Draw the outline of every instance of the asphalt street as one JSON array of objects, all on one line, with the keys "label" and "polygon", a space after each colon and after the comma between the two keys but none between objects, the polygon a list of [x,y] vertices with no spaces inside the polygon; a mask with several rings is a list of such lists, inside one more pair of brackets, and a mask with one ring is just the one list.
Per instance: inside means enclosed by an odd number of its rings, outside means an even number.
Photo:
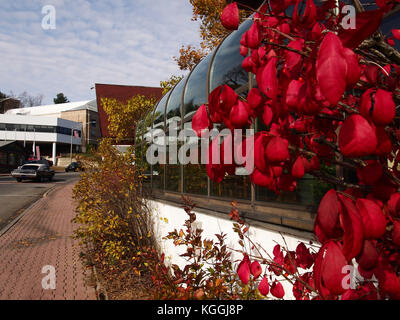
[{"label": "asphalt street", "polygon": [[73,179],[78,179],[80,173],[62,173],[56,172],[56,173],[52,182],[46,182],[24,181],[19,183],[14,179],[9,176],[0,176],[0,231],[5,227],[29,206],[43,195],[47,191],[56,185],[65,183]]}]

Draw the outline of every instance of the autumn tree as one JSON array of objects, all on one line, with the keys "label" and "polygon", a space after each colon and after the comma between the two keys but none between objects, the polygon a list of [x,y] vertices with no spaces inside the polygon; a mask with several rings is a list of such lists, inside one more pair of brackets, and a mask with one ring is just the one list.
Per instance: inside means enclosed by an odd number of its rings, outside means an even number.
[{"label": "autumn tree", "polygon": [[124,141],[128,141],[133,144],[134,131],[138,121],[144,117],[148,111],[152,109],[156,102],[156,98],[149,98],[142,95],[136,95],[127,101],[123,102],[113,99],[104,98],[101,100],[104,110],[107,114],[109,123],[108,129],[111,136],[117,144]]},{"label": "autumn tree", "polygon": [[[181,70],[190,70],[200,62],[202,58],[208,54],[212,50],[231,32],[222,26],[220,18],[222,12],[227,3],[227,0],[189,0],[193,8],[193,12],[192,21],[200,21],[200,37],[201,39],[200,48],[197,48],[191,45],[182,46],[179,52],[179,56],[174,58]],[[243,6],[243,9],[239,11],[241,21],[250,15],[251,11],[247,8]]]},{"label": "autumn tree", "polygon": [[184,76],[178,76],[172,75],[169,79],[165,81],[161,81],[160,84],[161,88],[163,88],[163,90],[162,94],[164,95],[170,91],[183,77]]}]

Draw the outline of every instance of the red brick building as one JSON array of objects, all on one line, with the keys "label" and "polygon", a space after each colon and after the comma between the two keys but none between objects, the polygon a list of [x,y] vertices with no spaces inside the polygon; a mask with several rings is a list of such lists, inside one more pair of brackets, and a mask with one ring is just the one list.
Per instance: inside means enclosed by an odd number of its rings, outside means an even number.
[{"label": "red brick building", "polygon": [[121,102],[125,102],[134,96],[139,94],[149,98],[152,97],[157,99],[157,100],[161,99],[163,89],[156,87],[133,86],[123,85],[99,84],[95,84],[96,95],[101,132],[102,137],[109,137],[108,126],[108,118],[105,112],[101,103],[101,98],[106,98],[115,99]]}]

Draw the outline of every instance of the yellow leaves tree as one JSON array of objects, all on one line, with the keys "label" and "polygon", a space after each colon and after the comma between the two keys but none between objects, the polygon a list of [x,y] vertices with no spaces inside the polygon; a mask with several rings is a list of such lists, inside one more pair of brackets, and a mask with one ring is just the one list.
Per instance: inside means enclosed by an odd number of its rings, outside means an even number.
[{"label": "yellow leaves tree", "polygon": [[124,103],[114,99],[103,98],[101,101],[104,109],[108,117],[109,124],[108,129],[111,136],[117,144],[123,141],[133,144],[134,132],[138,121],[143,118],[150,109],[156,104],[156,98],[149,98],[142,95],[136,95]]},{"label": "yellow leaves tree", "polygon": [[172,75],[169,79],[165,81],[161,81],[160,84],[161,88],[163,88],[163,92],[162,94],[164,95],[170,91],[183,77],[184,76],[178,76]]}]

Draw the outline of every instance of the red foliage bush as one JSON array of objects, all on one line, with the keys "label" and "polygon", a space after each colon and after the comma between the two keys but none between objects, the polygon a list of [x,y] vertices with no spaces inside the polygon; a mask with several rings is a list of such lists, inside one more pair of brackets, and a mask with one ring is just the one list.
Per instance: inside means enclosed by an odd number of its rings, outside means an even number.
[{"label": "red foliage bush", "polygon": [[[355,29],[343,29],[341,22],[342,16],[336,12],[336,1],[329,0],[318,6],[311,0],[270,0],[254,14],[252,27],[244,34],[241,43],[241,53],[246,57],[242,67],[256,76],[257,87],[250,91],[246,101],[227,86],[220,86],[211,93],[208,105],[201,107],[193,119],[193,126],[198,133],[216,123],[231,129],[249,127],[259,118],[268,128],[256,134],[254,151],[255,169],[249,176],[253,184],[278,192],[284,190],[293,191],[296,187],[296,181],[308,173],[338,186],[325,195],[320,204],[315,223],[315,233],[322,246],[317,254],[312,254],[302,245],[293,253],[287,252],[285,257],[277,247],[270,270],[278,274],[286,273],[294,275],[299,267],[312,267],[312,272],[297,275],[293,283],[293,293],[297,299],[319,298],[334,299],[400,299],[399,261],[400,185],[398,165],[400,140],[396,110],[400,97],[400,55],[378,31],[384,14],[400,5],[398,0],[376,1],[378,9],[357,13]],[[320,163],[342,166],[357,172],[358,183],[349,183],[342,177],[330,176],[321,169]],[[230,4],[221,16],[222,23],[231,29],[237,29],[238,15],[235,4]],[[343,271],[345,266],[356,266],[363,277],[352,289],[342,285],[347,276]],[[211,180],[218,182],[233,169],[222,164],[207,171]],[[247,256],[239,265],[238,274],[244,284],[249,283],[252,268]],[[282,288],[278,282],[267,283],[263,276],[260,292],[270,291],[275,297],[282,297]],[[294,5],[293,16],[286,16],[284,10]],[[393,36],[399,39],[399,30],[393,30]],[[345,4],[339,1],[339,9]],[[395,161],[391,167],[388,161]]]}]

